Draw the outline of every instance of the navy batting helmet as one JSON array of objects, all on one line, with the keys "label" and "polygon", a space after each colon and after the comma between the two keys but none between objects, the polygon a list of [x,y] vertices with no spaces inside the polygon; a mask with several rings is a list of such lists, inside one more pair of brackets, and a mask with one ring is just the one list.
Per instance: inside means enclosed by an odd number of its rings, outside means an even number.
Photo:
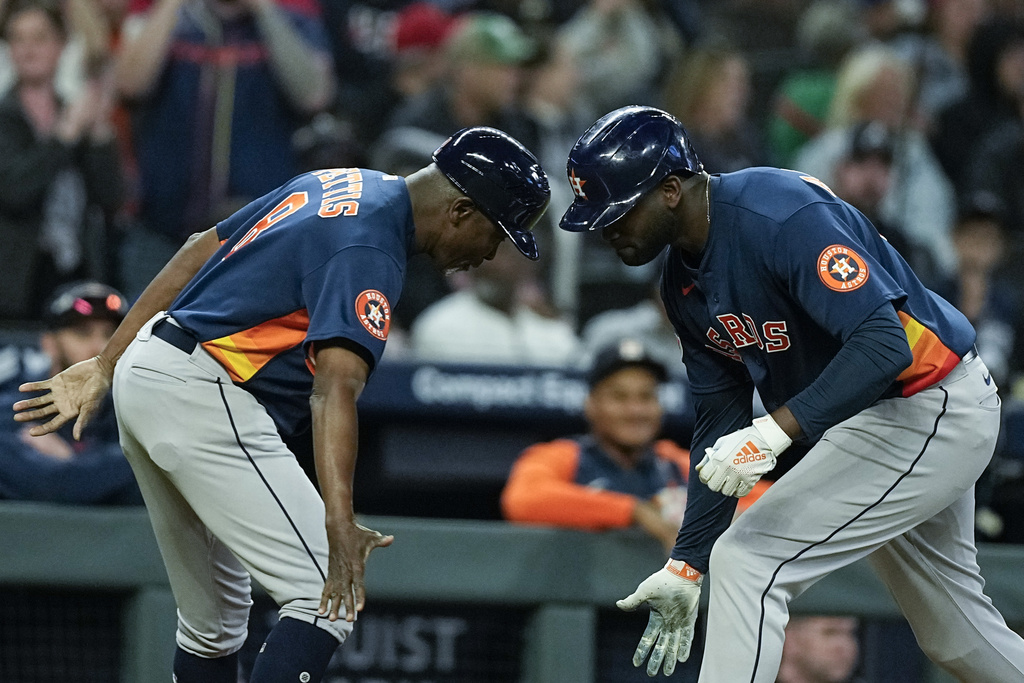
[{"label": "navy batting helmet", "polygon": [[583,134],[571,150],[567,164],[567,173],[576,197],[561,219],[560,228],[572,232],[601,229],[620,218],[636,204],[638,200],[670,174],[679,173],[691,176],[704,170],[681,123],[667,112],[651,107],[633,105],[618,109],[602,117]]},{"label": "navy batting helmet", "polygon": [[472,200],[486,217],[503,229],[522,254],[535,261],[540,257],[535,237],[531,230],[547,208],[550,198],[549,180],[535,156],[514,138],[496,129],[485,127],[473,127],[461,130],[443,143],[433,154],[433,161],[441,171],[455,186]]}]

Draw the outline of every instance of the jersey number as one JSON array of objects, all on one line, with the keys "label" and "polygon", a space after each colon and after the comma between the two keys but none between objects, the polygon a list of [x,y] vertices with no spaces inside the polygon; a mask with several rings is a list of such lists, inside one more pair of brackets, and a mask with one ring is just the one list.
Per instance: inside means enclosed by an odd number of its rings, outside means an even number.
[{"label": "jersey number", "polygon": [[290,195],[269,212],[245,234],[224,258],[228,257],[244,246],[256,239],[260,234],[288,216],[296,212],[308,203],[308,194],[304,192],[295,192]]}]

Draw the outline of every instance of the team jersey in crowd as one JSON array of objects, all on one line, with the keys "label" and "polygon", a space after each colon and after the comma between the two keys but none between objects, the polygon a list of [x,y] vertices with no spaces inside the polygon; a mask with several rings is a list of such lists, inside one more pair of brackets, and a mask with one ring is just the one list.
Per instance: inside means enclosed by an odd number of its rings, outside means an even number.
[{"label": "team jersey in crowd", "polygon": [[169,307],[170,315],[225,367],[234,381],[252,393],[266,408],[285,436],[306,429],[311,415],[308,404],[315,368],[308,355],[310,341],[341,339],[368,362],[372,370],[383,351],[390,326],[391,308],[401,294],[407,260],[414,247],[412,209],[404,179],[364,169],[329,169],[301,175],[249,205],[216,226],[222,245]]},{"label": "team jersey in crowd", "polygon": [[685,264],[680,250],[671,250],[665,266],[663,288],[668,313],[680,337],[693,393],[711,393],[753,381],[769,413],[813,383],[853,331],[884,302],[892,302],[905,329],[914,360],[884,396],[910,396],[942,379],[972,346],[976,335],[966,318],[951,305],[924,287],[903,259],[860,212],[839,199],[819,180],[793,171],[765,168],[754,168],[710,178],[711,230],[698,267]]},{"label": "team jersey in crowd", "polygon": [[[685,488],[689,470],[689,452],[668,440],[659,440],[652,445],[632,469],[624,468],[607,454],[593,437],[589,435],[537,444],[525,450],[513,466],[501,498],[503,514],[510,521],[536,523],[593,531],[627,527],[632,524],[634,509],[638,500],[654,500],[665,506],[674,506],[685,499]],[[740,508],[745,509],[769,487],[768,481],[757,484],[754,490],[740,501]],[[682,516],[682,505],[678,505],[678,523]]]}]

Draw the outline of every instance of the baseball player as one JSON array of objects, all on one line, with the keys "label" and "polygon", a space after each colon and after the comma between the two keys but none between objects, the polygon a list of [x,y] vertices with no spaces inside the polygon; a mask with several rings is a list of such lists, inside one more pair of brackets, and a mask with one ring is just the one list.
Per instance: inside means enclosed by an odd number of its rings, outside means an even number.
[{"label": "baseball player", "polygon": [[[388,341],[392,306],[401,292],[408,256],[424,251],[441,270],[467,269],[493,257],[506,236],[531,260],[539,256],[531,229],[549,201],[548,179],[532,154],[505,133],[489,128],[463,129],[434,152],[433,163],[405,178],[357,168],[321,170],[301,175],[190,240],[150,284],[101,354],[47,381],[23,384],[22,390],[47,392],[15,404],[18,421],[49,419],[30,431],[42,436],[77,416],[74,432],[78,437],[111,384],[123,447],[142,489],[179,611],[174,673],[177,683],[235,683],[238,651],[245,639],[252,575],[280,605],[281,618],[269,635],[254,665],[251,683],[319,681],[339,642],[343,642],[364,602],[364,563],[372,550],[394,540],[354,522],[352,492],[357,443],[356,400]],[[311,425],[320,496],[281,439]]]},{"label": "baseball player", "polygon": [[[925,654],[956,677],[977,683],[1024,681],[1024,641],[1009,629],[983,592],[973,535],[974,484],[992,456],[999,425],[1000,400],[987,368],[974,349],[975,332],[962,314],[926,288],[865,217],[812,177],[793,171],[758,167],[709,177],[676,119],[658,109],[634,106],[616,110],[596,122],[573,147],[566,166],[576,197],[560,222],[569,231],[599,230],[625,264],[644,265],[668,247],[661,294],[681,342],[696,411],[691,463],[686,514],[669,562],[617,605],[631,611],[646,603],[652,614],[632,661],[653,676],[687,659],[704,574],[712,575],[702,683],[774,682],[780,661],[789,601],[830,572],[866,556],[908,619]],[[792,467],[730,527],[736,501],[780,460]],[[769,414],[752,420],[752,391],[756,387]]]}]

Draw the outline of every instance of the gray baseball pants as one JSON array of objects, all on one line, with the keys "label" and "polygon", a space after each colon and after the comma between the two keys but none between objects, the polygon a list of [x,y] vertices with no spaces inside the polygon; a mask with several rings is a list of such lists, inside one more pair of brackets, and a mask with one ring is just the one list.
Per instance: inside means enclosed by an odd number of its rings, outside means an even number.
[{"label": "gray baseball pants", "polygon": [[187,652],[207,658],[229,655],[245,642],[250,604],[250,574],[281,607],[279,614],[320,626],[343,642],[353,626],[342,619],[332,623],[317,613],[327,569],[328,548],[323,500],[277,432],[266,410],[246,391],[234,385],[223,367],[199,345],[190,355],[151,334],[152,324],[167,315],[159,313],[142,328],[115,367],[113,393],[122,447],[138,479],[166,568],[178,610],[177,644]]},{"label": "gray baseball pants", "polygon": [[705,652],[700,683],[773,683],[781,658],[789,601],[826,575],[865,556],[891,592],[928,657],[959,679],[973,683],[1008,683],[1024,681],[1024,641],[1009,628],[984,592],[974,543],[974,485],[992,457],[999,428],[1000,401],[989,372],[980,357],[961,362],[944,380],[912,397],[883,400],[826,432],[822,439],[719,538],[712,551],[709,573],[711,588]]}]

